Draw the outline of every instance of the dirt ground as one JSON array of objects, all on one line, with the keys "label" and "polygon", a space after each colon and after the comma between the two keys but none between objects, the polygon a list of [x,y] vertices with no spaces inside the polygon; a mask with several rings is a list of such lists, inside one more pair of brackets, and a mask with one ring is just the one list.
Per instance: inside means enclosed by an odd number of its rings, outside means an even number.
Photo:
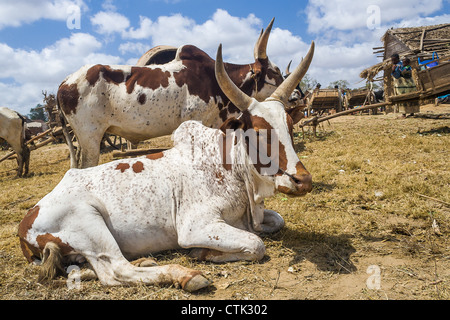
[{"label": "dirt ground", "polygon": [[[253,263],[245,262],[218,264],[196,261],[188,257],[186,250],[163,252],[153,256],[159,264],[177,263],[199,270],[213,282],[211,286],[196,293],[188,293],[173,287],[159,287],[138,285],[123,287],[104,287],[96,280],[81,283],[80,287],[69,289],[64,278],[49,285],[36,284],[37,266],[28,265],[21,252],[16,234],[18,224],[28,209],[54,188],[69,167],[68,152],[65,145],[51,145],[31,152],[31,174],[22,180],[14,177],[15,162],[11,161],[0,162],[0,299],[143,299],[166,300],[209,300],[213,299],[262,300],[316,299],[373,300],[399,299],[448,300],[450,296],[450,173],[448,161],[450,154],[450,105],[421,106],[421,112],[413,117],[400,118],[398,114],[354,115],[336,118],[320,126],[316,138],[309,131],[297,130],[294,140],[296,151],[307,169],[313,174],[313,192],[301,198],[292,198],[280,193],[266,200],[266,207],[278,211],[285,218],[286,226],[276,234],[262,236],[267,250],[263,261]],[[151,143],[159,147],[171,144],[166,137]],[[112,161],[112,155],[104,153],[101,162]]]}]

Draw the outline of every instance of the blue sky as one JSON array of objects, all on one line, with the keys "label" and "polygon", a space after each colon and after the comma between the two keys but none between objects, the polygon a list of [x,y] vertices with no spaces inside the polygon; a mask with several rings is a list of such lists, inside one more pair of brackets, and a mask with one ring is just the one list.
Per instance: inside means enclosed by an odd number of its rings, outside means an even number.
[{"label": "blue sky", "polygon": [[365,85],[358,76],[361,70],[380,61],[372,53],[372,48],[381,45],[380,38],[388,28],[430,25],[450,22],[450,0],[362,0],[358,1],[348,0],[329,1],[323,0],[296,1],[274,0],[221,1],[203,0],[102,0],[0,0],[0,106],[6,106],[25,114],[38,103],[42,103],[42,89],[55,94],[58,86],[66,76],[87,64],[134,64],[143,53],[154,46],[164,44],[178,46],[185,44],[195,44],[214,58],[219,43],[223,43],[225,61],[244,64],[253,62],[253,47],[261,30],[275,17],[275,21],[268,45],[268,58],[283,70],[291,59],[296,66],[307,51],[312,40],[316,41],[316,52],[308,74],[325,86],[334,80],[348,80],[353,88]]}]

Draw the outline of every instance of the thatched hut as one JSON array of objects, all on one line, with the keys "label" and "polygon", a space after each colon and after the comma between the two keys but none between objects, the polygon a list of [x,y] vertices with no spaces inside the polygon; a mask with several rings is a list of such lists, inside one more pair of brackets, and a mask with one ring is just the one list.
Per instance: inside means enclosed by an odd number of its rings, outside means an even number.
[{"label": "thatched hut", "polygon": [[[450,23],[430,26],[391,29],[387,30],[381,39],[383,46],[374,48],[374,54],[383,59],[383,61],[373,66],[362,71],[360,77],[370,81],[384,81],[384,86],[385,96],[390,96],[394,94],[393,83],[391,73],[391,63],[390,58],[392,54],[398,53],[401,58],[406,57],[410,58],[413,69],[413,77],[417,80],[417,72],[419,69],[419,61],[432,59],[434,53],[440,57],[445,56],[450,56]],[[385,71],[383,75],[377,76],[381,71]]]}]

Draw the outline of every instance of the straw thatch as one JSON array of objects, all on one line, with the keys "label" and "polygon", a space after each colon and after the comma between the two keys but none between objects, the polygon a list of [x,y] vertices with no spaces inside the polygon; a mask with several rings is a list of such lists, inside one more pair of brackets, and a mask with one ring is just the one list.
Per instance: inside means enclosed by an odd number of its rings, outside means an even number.
[{"label": "straw thatch", "polygon": [[399,42],[404,46],[405,50],[399,50],[398,53],[404,56],[416,56],[414,55],[425,56],[430,55],[434,52],[436,52],[440,55],[445,55],[450,54],[450,23],[446,24],[427,26],[404,28],[390,29],[385,33],[381,40],[382,40],[384,44],[385,54],[384,59],[389,58],[392,53],[388,51],[389,42],[393,42],[395,41]]},{"label": "straw thatch", "polygon": [[374,81],[375,76],[382,70],[389,68],[390,68],[391,63],[392,64],[390,60],[386,60],[373,66],[363,70],[360,74],[360,77],[364,79],[366,79],[371,82]]},{"label": "straw thatch", "polygon": [[362,71],[360,77],[369,81],[373,81],[378,73],[383,70],[390,69],[391,65],[390,58],[393,53],[397,53],[402,57],[408,57],[413,61],[417,61],[417,58],[426,59],[432,56],[435,51],[439,56],[450,55],[450,23],[437,25],[405,28],[388,29],[381,39],[383,43],[383,47],[374,48],[374,53],[379,57],[383,58],[383,61]]}]

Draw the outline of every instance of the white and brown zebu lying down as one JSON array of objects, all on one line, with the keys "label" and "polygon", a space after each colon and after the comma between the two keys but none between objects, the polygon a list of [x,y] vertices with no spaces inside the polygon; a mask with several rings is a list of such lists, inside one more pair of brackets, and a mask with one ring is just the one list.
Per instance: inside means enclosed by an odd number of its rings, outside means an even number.
[{"label": "white and brown zebu lying down", "polygon": [[[312,189],[312,177],[299,160],[293,146],[292,133],[297,113],[295,109],[286,111],[283,103],[306,71],[313,54],[313,45],[304,62],[294,71],[296,80],[286,81],[264,103],[244,95],[230,80],[223,66],[220,46],[215,70],[217,78],[226,95],[243,111],[240,119],[230,118],[218,129],[209,128],[196,121],[186,121],[173,133],[174,147],[166,151],[137,158],[120,160],[85,169],[71,169],[57,186],[28,212],[20,224],[18,233],[23,253],[29,262],[39,259],[42,253],[44,275],[53,276],[62,265],[87,260],[102,283],[106,285],[116,285],[141,282],[149,284],[180,284],[184,290],[195,291],[211,283],[197,271],[177,265],[142,267],[130,263],[128,259],[134,259],[164,250],[184,248],[192,248],[191,255],[201,260],[220,262],[263,259],[266,247],[257,233],[277,231],[284,226],[284,220],[277,212],[264,209],[264,198],[272,196],[277,190],[295,196],[304,195]],[[264,154],[269,158],[269,162],[262,162]]]},{"label": "white and brown zebu lying down", "polygon": [[15,111],[5,107],[0,107],[0,137],[6,140],[16,154],[17,156],[18,169],[17,170],[17,176],[21,177],[23,173],[24,175],[28,174],[29,169],[30,151],[26,145],[25,136],[25,118]]}]

